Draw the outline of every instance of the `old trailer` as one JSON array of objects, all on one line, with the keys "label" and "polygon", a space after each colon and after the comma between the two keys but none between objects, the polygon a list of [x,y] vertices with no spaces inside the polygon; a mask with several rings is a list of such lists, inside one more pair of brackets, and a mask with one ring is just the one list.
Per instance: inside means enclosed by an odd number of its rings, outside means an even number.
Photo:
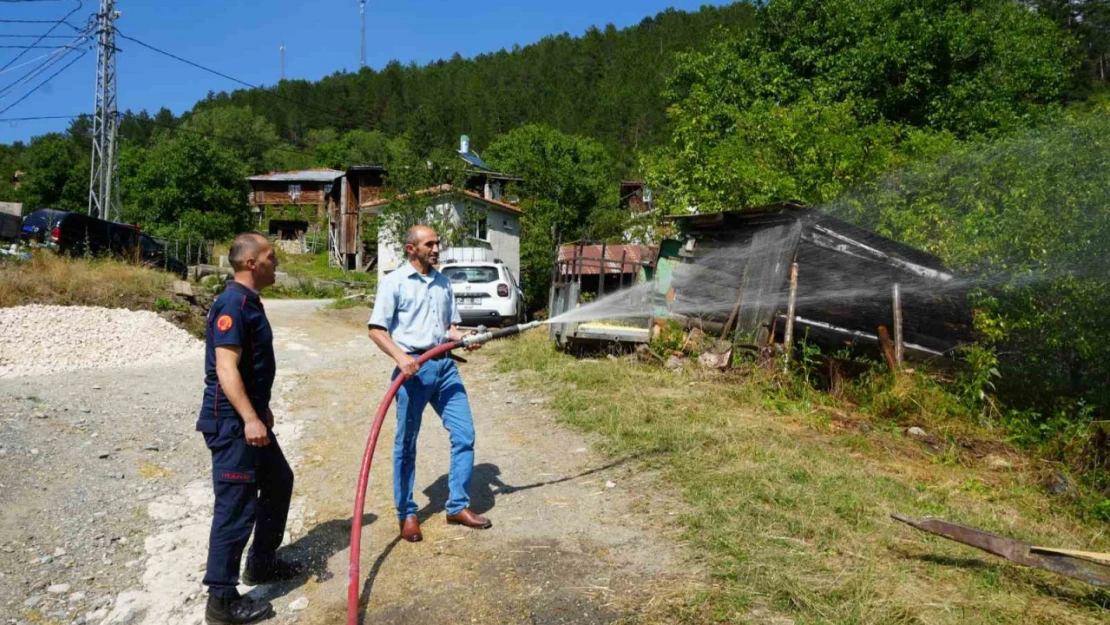
[{"label": "old trailer", "polygon": [[[653,279],[656,249],[648,246],[579,242],[559,247],[559,255],[553,267],[548,309],[549,317],[553,318],[588,302],[634,286],[649,283]],[[568,347],[625,346],[646,343],[650,340],[653,315],[646,314],[641,317],[550,324],[550,337],[561,346]]]}]

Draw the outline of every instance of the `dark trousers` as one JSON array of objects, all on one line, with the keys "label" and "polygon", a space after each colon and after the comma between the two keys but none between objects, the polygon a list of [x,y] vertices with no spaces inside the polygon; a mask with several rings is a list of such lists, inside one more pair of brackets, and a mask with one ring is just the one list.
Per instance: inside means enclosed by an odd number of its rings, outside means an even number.
[{"label": "dark trousers", "polygon": [[237,417],[216,419],[204,434],[205,440],[212,453],[215,500],[206,571],[203,583],[208,586],[211,596],[236,597],[242,553],[253,530],[254,538],[248,557],[248,567],[265,567],[273,562],[284,534],[293,486],[294,476],[273,433],[269,431],[269,444],[264,447],[248,446],[243,431],[243,422]]}]

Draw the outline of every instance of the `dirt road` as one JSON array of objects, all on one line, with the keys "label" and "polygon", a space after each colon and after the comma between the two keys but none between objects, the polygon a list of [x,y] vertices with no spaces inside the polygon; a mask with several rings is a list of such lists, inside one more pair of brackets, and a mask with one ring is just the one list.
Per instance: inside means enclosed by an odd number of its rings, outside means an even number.
[{"label": "dirt road", "polygon": [[[371,477],[361,553],[365,623],[601,623],[667,620],[668,606],[695,593],[703,577],[676,545],[675,508],[650,473],[640,472],[634,459],[606,458],[591,451],[589,441],[557,424],[541,397],[520,395],[479,351],[462,369],[475,413],[478,436],[473,508],[493,519],[494,529],[482,532],[444,524],[449,441],[434,412],[427,412],[419,444],[417,485],[425,538],[420,544],[399,543],[391,493],[392,412],[386,422]],[[0,382],[0,497],[4,502],[0,525],[0,612],[8,622],[196,624],[203,621],[203,564],[212,504],[207,452],[192,426],[200,393],[201,362],[187,361],[169,367],[90,372]],[[274,623],[335,624],[345,617],[351,504],[358,467],[373,410],[387,386],[391,363],[365,338],[365,311],[325,311],[318,302],[269,301],[266,308],[274,325],[279,366],[275,405],[279,437],[297,475],[286,554],[309,562],[312,576],[290,584],[241,589],[274,600],[279,613]]]}]

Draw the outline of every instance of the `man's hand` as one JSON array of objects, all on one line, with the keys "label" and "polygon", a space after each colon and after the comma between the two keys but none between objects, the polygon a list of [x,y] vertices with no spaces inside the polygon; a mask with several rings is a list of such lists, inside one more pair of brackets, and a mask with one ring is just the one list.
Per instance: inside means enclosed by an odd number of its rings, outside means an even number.
[{"label": "man's hand", "polygon": [[404,377],[409,378],[415,376],[419,368],[415,358],[407,354],[401,354],[396,358],[396,362],[399,369]]},{"label": "man's hand", "polygon": [[[448,339],[451,341],[460,341],[467,336],[477,334],[477,330],[471,330],[466,332],[459,330],[456,326],[452,326],[448,331]],[[474,344],[466,346],[465,350],[469,352],[475,351],[481,348],[482,344]]]},{"label": "man's hand", "polygon": [[268,432],[265,424],[260,420],[256,418],[245,423],[244,432],[249,446],[263,447],[269,444]]}]

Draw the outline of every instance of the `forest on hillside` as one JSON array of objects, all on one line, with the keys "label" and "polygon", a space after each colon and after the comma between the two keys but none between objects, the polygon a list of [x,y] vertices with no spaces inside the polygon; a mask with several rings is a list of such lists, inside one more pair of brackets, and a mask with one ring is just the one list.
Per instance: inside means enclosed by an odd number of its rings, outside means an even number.
[{"label": "forest on hillside", "polygon": [[[960,392],[966,405],[1005,420],[1026,440],[1041,441],[1105,418],[1110,401],[1110,286],[1099,268],[1110,246],[1110,101],[1104,93],[1110,58],[1110,0],[771,0],[657,14],[628,29],[594,28],[580,36],[557,35],[528,46],[417,66],[394,62],[379,70],[339,73],[315,82],[288,80],[269,88],[212,93],[180,118],[167,111],[123,114],[121,180],[124,218],[160,234],[224,238],[250,224],[245,177],[254,172],[314,166],[344,167],[358,163],[386,164],[395,172],[422,170],[409,164],[449,163],[462,133],[494,167],[524,177],[516,191],[524,208],[522,266],[533,306],[541,306],[557,238],[617,239],[629,223],[618,209],[617,181],[641,177],[655,190],[656,216],[674,212],[734,210],[787,198],[826,208],[877,231],[935,253],[961,272],[995,277],[975,301],[980,342],[967,357],[974,371]],[[0,171],[24,171],[19,189],[3,188],[0,195],[35,208],[49,206],[82,210],[87,206],[89,120],[77,118],[67,131],[0,148]],[[398,192],[436,181],[399,175],[392,180]],[[428,175],[452,175],[456,168],[445,166]]]}]

